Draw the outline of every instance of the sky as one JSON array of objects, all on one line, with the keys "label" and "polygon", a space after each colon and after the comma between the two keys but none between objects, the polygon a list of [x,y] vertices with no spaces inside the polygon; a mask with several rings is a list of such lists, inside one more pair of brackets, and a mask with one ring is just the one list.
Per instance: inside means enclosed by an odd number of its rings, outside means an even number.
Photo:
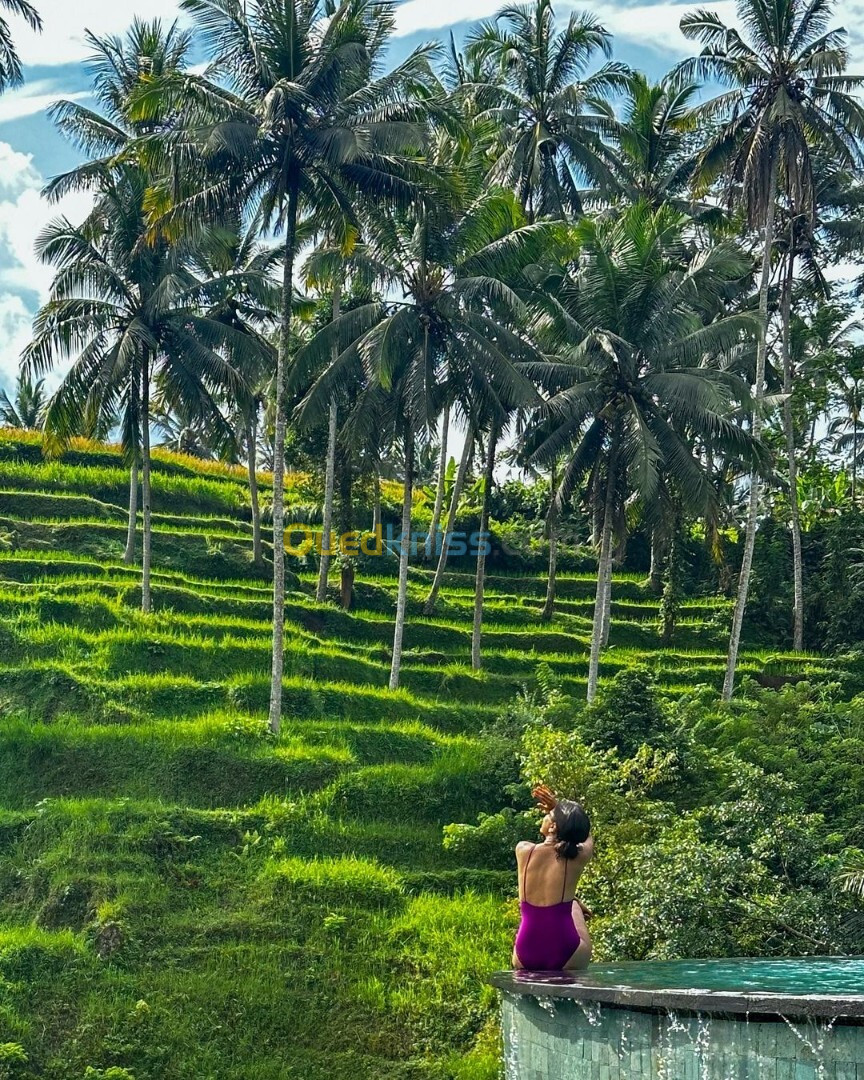
[{"label": "sky", "polygon": [[[99,35],[122,34],[136,14],[170,21],[179,16],[177,0],[34,0],[44,22],[43,34],[36,35],[22,22],[12,19],[18,49],[24,64],[25,85],[0,97],[0,388],[13,384],[21,350],[28,343],[34,313],[47,296],[52,272],[36,259],[32,245],[42,228],[58,214],[80,221],[89,207],[87,195],[72,195],[53,206],[40,195],[46,180],[76,164],[76,153],[54,129],[45,112],[52,102],[63,98],[89,103],[88,78],[85,63],[89,51],[85,36],[87,30]],[[556,10],[563,19],[575,8],[590,10],[615,35],[615,57],[657,78],[693,49],[677,28],[682,13],[697,4],[627,0],[604,0],[578,5],[569,0],[558,0]],[[452,30],[458,42],[476,21],[494,15],[502,0],[404,0],[398,8],[396,38],[392,46],[394,62],[424,41],[445,38]],[[836,20],[849,28],[854,71],[864,69],[864,0],[845,0],[836,7]],[[728,22],[734,22],[734,0],[701,1]]]}]

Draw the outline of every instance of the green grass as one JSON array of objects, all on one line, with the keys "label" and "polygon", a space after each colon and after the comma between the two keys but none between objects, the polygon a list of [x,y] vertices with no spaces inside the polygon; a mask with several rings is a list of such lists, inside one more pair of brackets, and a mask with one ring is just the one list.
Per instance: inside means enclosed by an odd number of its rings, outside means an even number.
[{"label": "green grass", "polygon": [[[34,1077],[81,1080],[87,1069],[125,1068],[138,1080],[331,1080],[493,1080],[499,1053],[488,971],[507,963],[515,918],[513,877],[443,849],[442,826],[508,803],[515,763],[481,732],[546,663],[567,693],[584,694],[594,583],[590,574],[562,574],[555,621],[538,623],[546,582],[536,574],[489,576],[482,674],[470,671],[472,574],[448,572],[435,616],[421,615],[432,569],[421,565],[411,569],[402,690],[387,690],[395,594],[393,559],[360,571],[354,611],[314,603],[314,573],[294,562],[287,601],[283,728],[277,740],[266,734],[272,609],[267,576],[252,565],[249,503],[243,471],[160,453],[154,466],[154,613],[141,615],[138,570],[122,563],[128,477],[116,450],[81,442],[59,461],[43,461],[37,438],[0,432],[0,1039],[24,1045]],[[667,694],[722,680],[725,600],[689,596],[674,643],[660,647],[658,600],[631,574],[614,579],[612,645],[601,664],[602,681],[632,664],[649,664]],[[741,672],[800,671],[831,677],[820,658],[748,648],[742,653]],[[290,477],[289,502],[308,500],[306,477]]]},{"label": "green grass", "polygon": [[[38,463],[0,460],[0,488],[4,493],[1,506],[11,516],[15,516],[16,493],[43,493],[54,497],[53,505],[58,506],[62,495],[85,495],[105,503],[112,503],[121,508],[128,499],[129,482],[128,473],[119,463],[115,466],[69,464],[57,461],[47,461]],[[156,470],[153,475],[152,504],[154,512],[172,512],[183,513],[185,509],[197,513],[226,514],[232,517],[246,517],[248,501],[245,497],[245,488],[239,480],[218,480],[197,476],[174,475]],[[21,504],[26,505],[29,500],[24,499]]]}]

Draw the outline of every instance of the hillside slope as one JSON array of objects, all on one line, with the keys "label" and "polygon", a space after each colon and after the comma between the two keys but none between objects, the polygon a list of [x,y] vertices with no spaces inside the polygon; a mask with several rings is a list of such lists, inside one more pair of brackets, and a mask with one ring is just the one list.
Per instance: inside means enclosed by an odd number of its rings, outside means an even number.
[{"label": "hillside slope", "polygon": [[[497,1057],[493,994],[482,984],[485,972],[507,963],[514,918],[511,875],[460,862],[441,846],[442,825],[506,805],[515,776],[512,759],[491,751],[482,730],[545,662],[568,694],[584,693],[593,588],[591,576],[561,576],[559,612],[551,626],[538,623],[546,582],[534,577],[490,577],[482,675],[469,670],[472,577],[450,573],[435,618],[420,615],[429,569],[412,569],[403,690],[386,691],[395,589],[392,559],[358,576],[355,611],[315,605],[312,569],[297,564],[288,601],[283,731],[277,741],[266,733],[270,616],[269,585],[251,563],[251,531],[243,473],[163,456],[154,464],[153,615],[140,614],[137,570],[122,563],[128,478],[114,450],[82,445],[57,462],[43,461],[37,440],[7,431],[0,438],[0,729],[0,1043],[21,1043],[30,1061],[9,1075],[52,1078],[263,1080],[291,1077],[417,1078],[494,1076]],[[617,578],[614,587],[612,646],[601,667],[604,680],[628,664],[647,663],[669,694],[722,679],[724,604],[711,599],[686,600],[674,650],[658,647],[657,604],[635,579]],[[741,673],[818,665],[818,658],[744,654]]]}]

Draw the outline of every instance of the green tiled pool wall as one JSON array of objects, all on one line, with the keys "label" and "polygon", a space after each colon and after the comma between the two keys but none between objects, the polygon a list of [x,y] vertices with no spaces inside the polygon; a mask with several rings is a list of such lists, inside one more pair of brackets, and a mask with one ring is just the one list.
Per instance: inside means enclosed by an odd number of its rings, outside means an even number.
[{"label": "green tiled pool wall", "polygon": [[641,1011],[579,1002],[568,999],[555,1000],[505,994],[501,997],[506,1080],[864,1080],[864,1027],[808,1019],[751,1021],[700,1015]]}]

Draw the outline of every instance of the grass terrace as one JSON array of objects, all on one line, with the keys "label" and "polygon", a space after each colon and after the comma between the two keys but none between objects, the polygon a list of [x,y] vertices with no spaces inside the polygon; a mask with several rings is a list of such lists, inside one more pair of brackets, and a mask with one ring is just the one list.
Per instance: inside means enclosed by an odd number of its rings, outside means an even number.
[{"label": "grass terrace", "polygon": [[[507,962],[516,915],[512,875],[460,859],[442,846],[442,826],[507,806],[515,774],[483,733],[496,716],[547,665],[568,695],[585,693],[594,583],[590,574],[560,576],[558,612],[552,624],[539,624],[545,579],[492,572],[488,581],[483,673],[469,669],[473,580],[469,572],[448,573],[435,617],[421,615],[431,568],[419,564],[411,573],[402,690],[386,690],[395,595],[394,559],[358,576],[354,611],[316,605],[310,568],[297,564],[287,605],[284,723],[278,739],[267,733],[270,609],[268,581],[252,563],[249,509],[242,471],[158,452],[154,466],[153,615],[141,616],[137,570],[122,563],[128,478],[115,449],[79,441],[60,461],[44,461],[36,437],[4,431],[0,441],[0,981],[4,1037],[25,1047],[34,1076],[63,1080],[90,1078],[265,1080],[351,1076],[356,1080],[493,1080],[499,1067],[493,996],[482,976]],[[685,598],[674,647],[660,647],[657,599],[632,575],[614,579],[612,644],[600,670],[604,681],[633,664],[647,664],[670,696],[722,681],[728,604],[717,598]],[[829,676],[821,658],[748,648],[740,672],[758,678],[777,670]],[[303,501],[298,477],[288,496]]]}]

